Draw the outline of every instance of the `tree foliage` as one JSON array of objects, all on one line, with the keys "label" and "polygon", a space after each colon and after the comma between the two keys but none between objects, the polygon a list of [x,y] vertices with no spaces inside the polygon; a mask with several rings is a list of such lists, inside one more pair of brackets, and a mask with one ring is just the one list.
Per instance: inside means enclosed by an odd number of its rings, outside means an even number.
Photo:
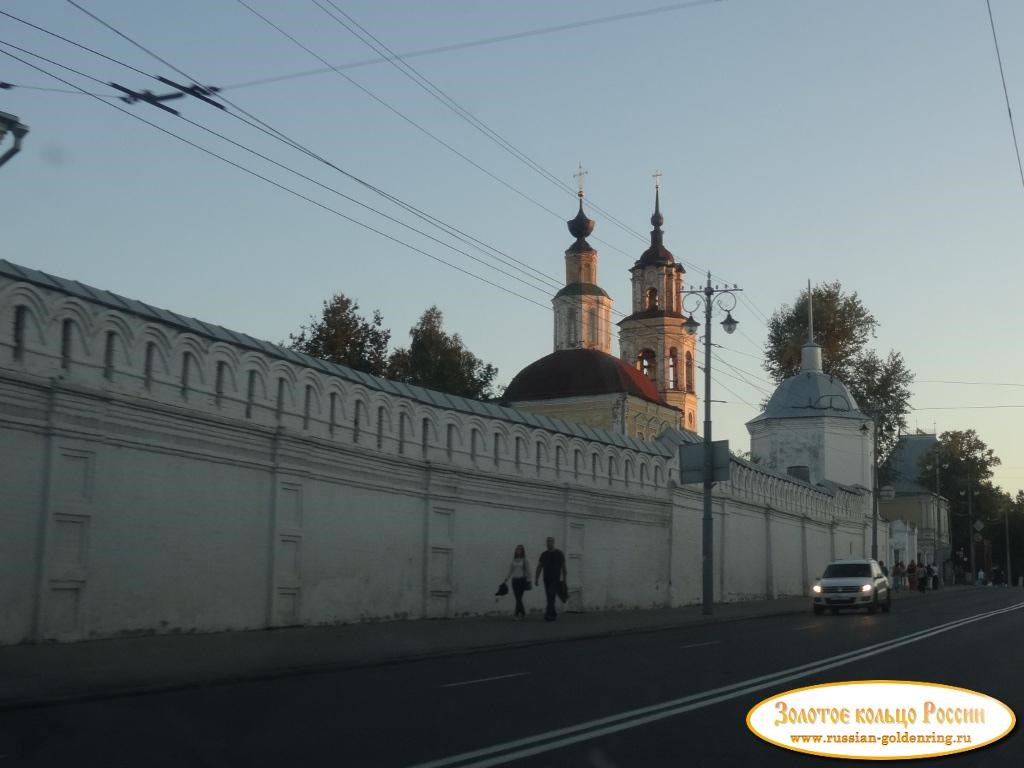
[{"label": "tree foliage", "polygon": [[312,316],[308,325],[302,327],[297,335],[289,335],[290,348],[316,358],[329,361],[378,376],[385,375],[388,360],[387,353],[391,332],[384,328],[381,313],[375,310],[371,321],[358,314],[359,304],[339,292],[328,301],[324,301],[320,316]]},{"label": "tree foliage", "polygon": [[[822,347],[822,370],[846,384],[861,410],[879,420],[879,452],[882,459],[890,453],[900,432],[906,429],[906,416],[909,411],[910,386],[914,378],[900,353],[892,350],[884,358],[867,346],[879,323],[855,293],[846,294],[838,281],[813,288],[814,341]],[[777,383],[798,373],[801,365],[801,351],[808,338],[808,294],[802,291],[794,304],[781,306],[769,320],[764,367]]]},{"label": "tree foliage", "polygon": [[416,325],[410,329],[411,342],[408,348],[397,349],[391,356],[387,370],[388,377],[402,382],[475,399],[489,399],[493,397],[492,383],[498,371],[495,367],[482,361],[466,348],[458,334],[450,335],[443,330],[443,314],[434,306],[425,311]]},{"label": "tree foliage", "polygon": [[987,539],[993,534],[1001,535],[998,526],[1007,507],[1014,503],[1011,497],[991,481],[994,469],[1002,462],[973,429],[948,431],[939,435],[937,444],[922,460],[918,482],[930,489],[936,489],[936,465],[939,469],[939,492],[949,503],[953,515],[952,534],[954,550],[968,551],[975,531],[970,528],[972,521],[979,521],[988,528],[983,533]]}]

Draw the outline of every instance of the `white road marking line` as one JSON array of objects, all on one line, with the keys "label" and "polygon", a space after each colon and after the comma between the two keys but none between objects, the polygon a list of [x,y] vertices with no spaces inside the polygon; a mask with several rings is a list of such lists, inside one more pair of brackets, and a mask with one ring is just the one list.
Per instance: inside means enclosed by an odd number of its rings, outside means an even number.
[{"label": "white road marking line", "polygon": [[685,649],[706,646],[717,644],[722,641],[712,641],[692,644],[686,645],[680,647],[681,649]]},{"label": "white road marking line", "polygon": [[504,675],[490,677],[474,680],[453,683],[445,684],[439,687],[445,688],[456,687],[481,683],[529,675],[530,673],[522,672],[524,673],[515,673]]},{"label": "white road marking line", "polygon": [[636,727],[749,694],[756,691],[839,667],[941,634],[989,618],[1024,608],[1023,602],[1011,606],[964,618],[850,652],[699,693],[535,735],[448,757],[417,764],[411,768],[442,768],[459,764],[462,768],[487,768]]},{"label": "white road marking line", "polygon": [[792,628],[792,631],[796,631],[808,629],[816,628],[821,625],[815,624],[805,625],[797,627]]}]

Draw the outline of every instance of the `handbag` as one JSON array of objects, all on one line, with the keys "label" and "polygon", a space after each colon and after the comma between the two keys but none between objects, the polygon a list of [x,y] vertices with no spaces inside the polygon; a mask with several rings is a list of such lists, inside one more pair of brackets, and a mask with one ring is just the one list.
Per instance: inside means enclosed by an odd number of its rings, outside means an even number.
[{"label": "handbag", "polygon": [[568,593],[568,588],[566,582],[560,581],[557,588],[557,594],[559,598],[563,603],[567,602],[569,596]]},{"label": "handbag", "polygon": [[532,581],[529,576],[529,569],[527,564],[524,560],[524,592],[532,589]]}]

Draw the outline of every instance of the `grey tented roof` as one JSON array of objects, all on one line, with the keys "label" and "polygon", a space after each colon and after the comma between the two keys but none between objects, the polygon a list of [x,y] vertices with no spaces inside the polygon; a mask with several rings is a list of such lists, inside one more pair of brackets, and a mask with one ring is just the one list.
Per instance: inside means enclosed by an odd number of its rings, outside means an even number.
[{"label": "grey tented roof", "polygon": [[370,389],[406,398],[437,407],[525,425],[646,453],[672,457],[676,451],[660,442],[645,441],[610,431],[594,429],[584,425],[545,416],[539,416],[503,406],[455,396],[416,386],[391,381],[333,363],[321,360],[251,336],[169,311],[132,299],[0,259],[0,276],[29,283],[170,326],[216,341],[228,343],[363,385]]},{"label": "grey tented roof", "polygon": [[939,442],[934,434],[901,435],[886,463],[890,473],[890,483],[897,495],[917,495],[933,493],[933,489],[921,484],[919,481],[926,456]]}]

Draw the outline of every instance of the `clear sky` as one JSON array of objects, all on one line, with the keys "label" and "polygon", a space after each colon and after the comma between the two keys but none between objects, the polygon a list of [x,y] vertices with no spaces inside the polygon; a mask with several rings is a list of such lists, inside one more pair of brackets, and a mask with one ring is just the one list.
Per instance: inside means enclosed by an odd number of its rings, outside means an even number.
[{"label": "clear sky", "polygon": [[[620,312],[629,313],[629,268],[646,246],[653,203],[653,172],[661,170],[665,242],[686,268],[689,287],[703,282],[705,272],[744,288],[734,337],[717,330],[712,385],[715,433],[737,451],[750,448],[746,428],[771,386],[760,365],[768,316],[812,282],[838,281],[859,296],[880,322],[876,350],[898,349],[916,375],[910,429],[975,429],[1003,461],[995,480],[1011,494],[1024,486],[1024,369],[1019,342],[1024,196],[985,0],[723,0],[719,2],[613,1],[333,0],[336,6],[398,55],[447,48],[407,58],[418,73],[514,149],[503,148],[387,62],[255,84],[281,76],[367,61],[379,55],[342,25],[328,0],[244,0],[282,33],[235,0],[76,0],[82,6],[165,61],[158,60],[63,0],[4,0],[1,10],[138,69],[139,73],[0,15],[0,40],[92,76],[98,83],[2,44],[1,48],[104,98],[40,90],[70,87],[2,54],[0,62],[0,107],[31,127],[22,152],[0,169],[0,252],[4,258],[277,342],[287,339],[335,291],[357,299],[366,313],[379,308],[398,345],[426,307],[436,303],[473,353],[498,366],[500,384],[552,349],[551,297],[563,281],[577,163],[586,167],[588,213],[598,223],[591,242],[600,252],[599,279]],[[549,277],[527,285],[494,270],[486,255],[450,238],[335,170],[235,119],[243,111],[333,164]],[[991,0],[1011,105],[1024,115],[1024,2]],[[225,113],[192,97],[166,102],[180,118],[143,103],[123,104],[106,83],[169,94],[156,76],[224,87]],[[341,213],[531,300],[504,292],[337,215]],[[315,201],[303,200],[161,132],[170,131]],[[341,192],[454,246],[435,243],[335,194]],[[282,164],[279,168],[201,129],[205,127]]]}]

